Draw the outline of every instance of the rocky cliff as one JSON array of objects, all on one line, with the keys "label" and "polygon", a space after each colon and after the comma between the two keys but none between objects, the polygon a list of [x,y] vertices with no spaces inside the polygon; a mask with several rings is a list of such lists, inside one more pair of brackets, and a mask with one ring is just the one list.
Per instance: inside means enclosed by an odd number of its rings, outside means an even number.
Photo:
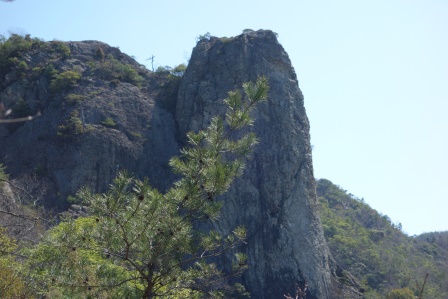
[{"label": "rocky cliff", "polygon": [[2,67],[0,102],[13,109],[16,117],[41,111],[42,116],[30,122],[15,124],[0,124],[0,160],[17,179],[24,174],[35,173],[48,189],[46,205],[66,207],[65,199],[83,185],[88,185],[98,192],[104,191],[119,169],[126,169],[140,177],[148,177],[154,186],[163,190],[174,180],[167,163],[183,144],[186,132],[203,128],[215,114],[223,114],[223,100],[229,91],[240,87],[243,82],[256,79],[260,75],[268,76],[270,87],[269,101],[259,106],[255,114],[256,122],[253,128],[260,140],[243,176],[236,181],[223,199],[225,203],[218,229],[228,232],[242,223],[248,230],[248,244],[243,249],[249,256],[249,269],[242,279],[254,298],[282,298],[283,294],[294,293],[297,286],[308,285],[307,298],[360,298],[354,287],[340,284],[343,271],[335,266],[324,239],[318,214],[309,135],[309,125],[296,75],[285,51],[278,42],[273,31],[248,31],[234,38],[202,38],[194,49],[186,72],[180,77],[166,72],[156,73],[148,71],[117,49],[96,41],[62,43],[33,41],[30,48],[17,54],[18,60]]}]

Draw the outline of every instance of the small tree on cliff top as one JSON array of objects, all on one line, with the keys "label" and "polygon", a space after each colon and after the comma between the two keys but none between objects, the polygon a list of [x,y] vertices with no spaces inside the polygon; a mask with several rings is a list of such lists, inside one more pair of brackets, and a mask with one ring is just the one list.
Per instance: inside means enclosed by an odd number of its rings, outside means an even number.
[{"label": "small tree on cliff top", "polygon": [[209,127],[205,130],[187,135],[190,146],[181,150],[181,156],[170,159],[170,166],[183,177],[164,194],[152,188],[147,181],[140,181],[121,173],[115,180],[106,194],[93,194],[87,189],[80,190],[77,195],[89,208],[91,216],[74,219],[68,219],[50,231],[39,245],[30,252],[30,266],[33,270],[35,283],[48,297],[93,298],[219,298],[228,295],[236,289],[228,285],[228,277],[240,275],[246,268],[245,255],[237,252],[230,273],[224,273],[209,260],[238,245],[245,237],[244,227],[236,227],[231,235],[223,236],[216,231],[199,231],[194,228],[195,223],[203,221],[216,221],[223,203],[215,199],[227,190],[234,178],[242,172],[244,161],[257,141],[253,133],[237,136],[239,131],[253,123],[250,113],[255,104],[266,99],[268,90],[267,79],[262,77],[255,83],[244,83],[245,98],[239,91],[231,91],[225,102],[228,106],[224,121],[218,117],[213,118]]}]

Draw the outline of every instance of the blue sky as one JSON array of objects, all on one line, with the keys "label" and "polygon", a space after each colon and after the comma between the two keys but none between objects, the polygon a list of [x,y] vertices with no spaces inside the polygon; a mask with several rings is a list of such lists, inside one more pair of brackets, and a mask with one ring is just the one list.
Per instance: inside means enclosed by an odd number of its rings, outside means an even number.
[{"label": "blue sky", "polygon": [[447,181],[448,157],[448,0],[308,1],[246,1],[242,0],[214,1],[169,1],[136,0],[122,1],[80,0],[76,1],[36,0],[17,0],[13,2],[0,2],[0,34],[24,33],[47,40],[99,40],[119,48],[143,64],[148,64],[147,58],[154,54],[156,66],[187,63],[197,36],[208,32],[216,36],[236,36],[246,29],[270,29],[278,33],[280,42],[288,53],[299,79],[299,85],[305,97],[305,105],[311,125],[311,139],[315,174],[316,178],[326,178],[366,201],[370,206],[387,215],[396,223],[402,223],[404,231],[411,235],[432,231],[448,230],[448,185]]}]

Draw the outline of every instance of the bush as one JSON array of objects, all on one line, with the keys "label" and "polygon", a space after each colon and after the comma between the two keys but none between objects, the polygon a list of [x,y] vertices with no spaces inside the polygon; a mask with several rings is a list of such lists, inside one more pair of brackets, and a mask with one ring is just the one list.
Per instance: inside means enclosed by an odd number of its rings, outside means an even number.
[{"label": "bush", "polygon": [[65,72],[55,75],[50,84],[50,91],[54,93],[55,93],[66,90],[70,88],[77,83],[77,81],[81,78],[81,74],[75,71],[65,71]]},{"label": "bush", "polygon": [[73,104],[80,102],[81,102],[86,99],[86,96],[79,94],[70,94],[65,97],[68,103]]},{"label": "bush", "polygon": [[156,70],[156,72],[170,72],[172,71],[172,67],[168,66],[159,66]]},{"label": "bush", "polygon": [[0,226],[0,246],[1,250],[0,255],[0,294],[1,298],[34,298],[31,294],[23,280],[23,276],[16,270],[20,268],[20,264],[13,258],[14,252],[18,246],[16,240],[8,236],[5,228]]},{"label": "bush", "polygon": [[108,117],[101,123],[105,126],[113,128],[116,127],[117,124],[115,122],[111,117]]},{"label": "bush", "polygon": [[20,61],[18,65],[18,68],[23,71],[29,68],[28,67],[28,66],[26,62],[24,61]]},{"label": "bush", "polygon": [[31,49],[32,41],[28,40],[21,36],[17,34],[12,34],[7,40],[4,36],[0,36],[0,63],[5,61],[7,59],[13,57],[20,57],[23,53],[28,51]]},{"label": "bush", "polygon": [[142,139],[143,137],[141,133],[135,132],[131,132],[131,135],[137,139]]},{"label": "bush", "polygon": [[[20,35],[16,34],[12,34],[7,40],[4,35],[0,35],[0,85],[4,79],[4,75],[9,72],[11,68],[19,64],[19,58],[23,56],[24,53],[30,51],[32,47],[32,45],[38,41],[37,39],[32,39],[28,36],[24,37]],[[22,64],[18,67],[26,67],[27,68],[26,64]]]},{"label": "bush", "polygon": [[122,63],[111,56],[108,56],[109,59],[102,62],[98,62],[91,64],[92,69],[91,70],[94,74],[105,80],[116,82],[119,81],[130,83],[135,85],[139,87],[144,79],[138,73],[131,65],[127,65]]},{"label": "bush", "polygon": [[220,41],[224,43],[227,43],[232,41],[233,39],[234,38],[223,37],[219,39],[221,40]]},{"label": "bush", "polygon": [[41,67],[34,67],[33,69],[32,67],[32,71],[35,73],[41,73],[42,69]]},{"label": "bush", "polygon": [[178,76],[182,76],[184,74],[187,67],[184,63],[180,64],[173,69],[171,73],[174,75]]},{"label": "bush", "polygon": [[203,35],[199,35],[196,39],[196,43],[197,42],[204,40],[210,40],[211,36],[212,35],[208,32]]},{"label": "bush", "polygon": [[68,45],[64,43],[59,41],[55,41],[54,43],[53,41],[55,51],[60,54],[61,54],[62,58],[66,58],[70,56],[71,54],[71,53],[70,49]]},{"label": "bush", "polygon": [[79,111],[75,110],[71,112],[70,116],[65,122],[65,123],[59,126],[57,134],[58,136],[67,138],[76,136],[82,134],[84,130],[83,129],[83,125],[82,121],[79,117]]},{"label": "bush", "polygon": [[414,299],[414,293],[408,288],[405,288],[401,289],[397,289],[393,290],[387,295],[387,299]]},{"label": "bush", "polygon": [[58,73],[59,72],[55,69],[54,65],[50,63],[45,69],[44,73],[47,77],[51,78],[55,77]]},{"label": "bush", "polygon": [[8,175],[5,171],[5,167],[0,162],[0,188],[2,185],[3,181],[8,180]]}]

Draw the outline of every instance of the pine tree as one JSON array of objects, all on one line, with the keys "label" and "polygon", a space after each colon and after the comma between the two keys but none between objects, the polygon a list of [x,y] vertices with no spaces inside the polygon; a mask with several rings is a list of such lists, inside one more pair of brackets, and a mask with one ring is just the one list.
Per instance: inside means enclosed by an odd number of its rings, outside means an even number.
[{"label": "pine tree", "polygon": [[267,98],[268,86],[266,77],[260,77],[255,83],[243,83],[244,97],[239,90],[230,92],[225,102],[228,108],[224,119],[217,117],[213,118],[208,128],[197,133],[188,133],[189,146],[181,150],[181,155],[171,159],[170,165],[181,178],[166,193],[162,193],[150,186],[147,180],[142,181],[131,177],[124,172],[119,175],[105,194],[94,194],[84,187],[76,194],[88,208],[90,216],[66,220],[48,232],[43,241],[28,253],[30,257],[28,266],[34,274],[34,284],[50,297],[67,296],[71,298],[155,298],[221,298],[244,288],[240,285],[229,286],[228,278],[240,275],[247,268],[245,255],[237,252],[229,273],[219,269],[210,260],[239,245],[245,238],[245,228],[236,226],[232,234],[225,236],[216,231],[204,231],[196,229],[201,222],[213,222],[218,220],[219,213],[224,203],[218,199],[227,190],[234,179],[242,173],[244,164],[257,140],[253,133],[242,134],[241,130],[253,124],[250,113],[256,104]]}]

